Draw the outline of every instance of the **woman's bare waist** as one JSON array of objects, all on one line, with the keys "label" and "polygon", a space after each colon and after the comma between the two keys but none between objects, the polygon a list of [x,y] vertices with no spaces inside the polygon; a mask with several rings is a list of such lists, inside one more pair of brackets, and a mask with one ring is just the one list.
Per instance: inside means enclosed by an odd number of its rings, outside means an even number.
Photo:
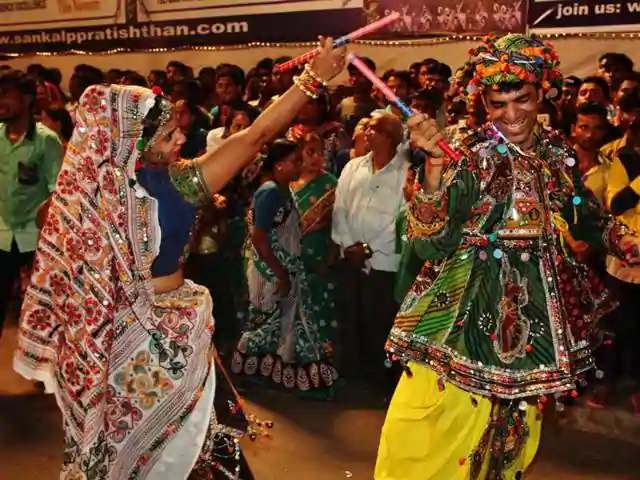
[{"label": "woman's bare waist", "polygon": [[184,276],[182,270],[179,270],[174,273],[169,275],[158,277],[153,278],[152,281],[154,288],[155,294],[161,294],[165,293],[170,292],[179,288],[183,285],[184,281]]}]

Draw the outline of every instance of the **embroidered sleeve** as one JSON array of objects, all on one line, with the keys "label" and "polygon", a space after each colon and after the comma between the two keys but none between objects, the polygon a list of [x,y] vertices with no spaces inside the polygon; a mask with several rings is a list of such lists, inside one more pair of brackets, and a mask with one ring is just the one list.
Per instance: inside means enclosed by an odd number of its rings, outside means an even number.
[{"label": "embroidered sleeve", "polygon": [[417,254],[422,260],[437,260],[445,258],[452,254],[461,243],[463,226],[470,218],[473,206],[479,197],[479,183],[471,163],[464,159],[455,168],[444,174],[442,190],[433,195],[427,195],[420,192],[416,194],[406,214],[406,243],[403,255]]},{"label": "embroidered sleeve", "polygon": [[620,240],[630,232],[629,228],[609,214],[591,191],[585,186],[578,171],[574,168],[573,183],[573,195],[566,195],[562,212],[565,222],[555,222],[556,226],[564,224],[566,228],[559,228],[564,239],[574,252],[579,252],[584,248],[579,244],[583,243],[593,251],[603,253],[608,253],[620,258],[625,259],[625,253],[620,247]]},{"label": "embroidered sleeve", "polygon": [[200,164],[194,160],[182,160],[169,165],[169,171],[170,179],[177,192],[188,202],[192,204],[201,204],[206,201],[210,201],[212,195],[204,181]]}]

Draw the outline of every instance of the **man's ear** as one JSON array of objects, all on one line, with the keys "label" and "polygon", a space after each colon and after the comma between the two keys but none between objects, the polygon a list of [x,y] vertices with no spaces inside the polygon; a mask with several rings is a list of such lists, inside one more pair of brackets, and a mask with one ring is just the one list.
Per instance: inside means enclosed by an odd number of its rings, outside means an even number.
[{"label": "man's ear", "polygon": [[544,91],[540,86],[537,91],[538,97],[537,103],[540,104],[542,103],[545,97],[545,95]]}]

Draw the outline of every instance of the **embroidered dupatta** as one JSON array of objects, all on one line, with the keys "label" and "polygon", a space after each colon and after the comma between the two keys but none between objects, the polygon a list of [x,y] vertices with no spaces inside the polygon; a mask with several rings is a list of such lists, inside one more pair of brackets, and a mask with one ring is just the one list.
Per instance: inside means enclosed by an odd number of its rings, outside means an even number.
[{"label": "embroidered dupatta", "polygon": [[[14,357],[14,369],[27,378],[44,382],[47,393],[54,393],[64,418],[66,434],[81,452],[81,465],[73,478],[109,479],[144,478],[168,441],[179,429],[198,399],[209,372],[208,366],[182,378],[171,377],[173,391],[162,398],[162,412],[158,407],[160,400],[139,406],[136,402],[144,402],[143,389],[151,392],[154,386],[163,393],[166,380],[161,374],[154,380],[161,385],[138,385],[141,400],[133,401],[116,379],[127,371],[139,349],[148,340],[149,356],[162,366],[173,361],[177,350],[185,356],[201,354],[202,347],[188,332],[177,342],[167,345],[153,336],[154,295],[150,267],[159,250],[160,231],[157,219],[157,204],[135,180],[135,164],[139,157],[135,144],[141,135],[144,117],[154,103],[155,95],[149,90],[137,87],[94,86],[87,89],[79,101],[76,128],[69,144],[38,245],[31,282],[26,294],[20,320],[19,345]],[[165,114],[172,105],[163,100]]]}]

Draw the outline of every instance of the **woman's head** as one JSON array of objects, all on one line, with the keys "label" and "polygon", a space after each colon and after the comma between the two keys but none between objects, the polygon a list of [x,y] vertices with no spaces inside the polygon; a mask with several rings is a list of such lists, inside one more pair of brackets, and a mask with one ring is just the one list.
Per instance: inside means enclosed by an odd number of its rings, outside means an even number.
[{"label": "woman's head", "polygon": [[72,119],[67,109],[62,105],[54,105],[42,110],[41,122],[46,126],[58,134],[61,140],[66,143],[71,139],[74,127]]},{"label": "woman's head", "polygon": [[281,184],[287,184],[297,179],[300,175],[301,165],[300,152],[300,148],[298,144],[285,139],[278,139],[269,146],[268,151],[262,165],[262,171],[264,174],[271,175]]},{"label": "woman's head", "polygon": [[330,110],[329,99],[327,95],[323,93],[316,99],[309,99],[305,105],[299,110],[296,116],[296,122],[303,124],[322,124],[330,119]]},{"label": "woman's head", "polygon": [[175,105],[175,118],[177,126],[183,133],[188,131],[192,126],[196,119],[198,114],[198,106],[192,102],[184,100],[179,100]]},{"label": "woman's head", "polygon": [[186,138],[179,125],[179,121],[184,121],[181,116],[169,102],[169,101],[160,95],[157,95],[153,106],[146,115],[143,123],[142,138],[146,145],[143,151],[143,160],[149,163],[156,164],[167,164],[178,160],[181,148],[185,142]]},{"label": "woman's head", "polygon": [[124,71],[121,80],[121,84],[124,85],[133,86],[148,87],[148,82],[146,78],[140,74],[134,71]]},{"label": "woman's head", "polygon": [[318,134],[314,133],[308,133],[301,142],[302,162],[302,171],[311,174],[319,174],[324,170],[325,162],[325,147],[324,142]]},{"label": "woman's head", "polygon": [[248,128],[255,120],[257,116],[256,111],[252,109],[246,110],[231,110],[225,119],[225,132],[224,134],[225,138]]},{"label": "woman's head", "polygon": [[64,103],[61,93],[57,87],[49,82],[40,79],[36,81],[36,96],[34,108],[34,112],[37,116],[42,110],[47,108],[52,105],[59,105]]}]

